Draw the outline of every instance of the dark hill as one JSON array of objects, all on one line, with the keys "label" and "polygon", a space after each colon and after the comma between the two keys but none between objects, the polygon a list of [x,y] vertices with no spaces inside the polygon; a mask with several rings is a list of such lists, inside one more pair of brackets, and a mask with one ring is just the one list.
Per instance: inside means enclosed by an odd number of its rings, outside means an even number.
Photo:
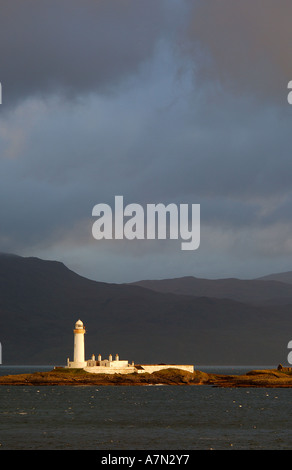
[{"label": "dark hill", "polygon": [[87,327],[86,344],[86,357],[99,353],[104,356],[119,353],[121,359],[143,363],[159,362],[205,364],[276,364],[286,362],[288,342],[292,333],[291,311],[289,307],[258,307],[233,300],[160,293],[139,286],[112,284],[92,281],[78,275],[59,262],[7,255],[0,255],[0,340],[2,344],[3,364],[65,364],[68,355],[72,360],[74,323],[80,317]]},{"label": "dark hill", "polygon": [[173,293],[181,295],[204,296],[224,299],[231,299],[243,302],[259,302],[273,300],[287,300],[292,302],[292,285],[270,279],[260,280],[243,280],[234,278],[218,279],[214,280],[210,279],[203,279],[189,276],[180,278],[156,280],[144,280],[132,283],[134,285],[150,289],[157,292],[164,293]]},{"label": "dark hill", "polygon": [[276,273],[257,278],[258,280],[267,281],[278,281],[283,283],[292,284],[292,271],[287,271],[289,272],[277,273]]}]

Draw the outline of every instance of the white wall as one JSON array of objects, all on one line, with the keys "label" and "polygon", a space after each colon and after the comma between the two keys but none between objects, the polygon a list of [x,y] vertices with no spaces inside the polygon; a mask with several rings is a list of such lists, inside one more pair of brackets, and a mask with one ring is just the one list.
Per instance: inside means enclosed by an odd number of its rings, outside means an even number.
[{"label": "white wall", "polygon": [[123,374],[127,374],[136,372],[136,368],[132,366],[120,368],[115,367],[95,366],[93,367],[85,367],[84,370],[91,373],[108,374],[116,374],[118,373]]},{"label": "white wall", "polygon": [[[91,373],[114,374],[114,373],[127,374],[136,372],[141,373],[152,373],[157,371],[171,368],[176,369],[184,370],[193,373],[195,368],[191,365],[141,365],[142,369],[137,369],[133,366],[129,366],[125,365],[126,366],[121,368],[119,367],[111,367],[101,366],[89,367],[85,367],[84,370]],[[121,362],[127,363],[127,361],[118,361]]]},{"label": "white wall", "polygon": [[171,368],[183,370],[193,373],[194,371],[194,366],[190,365],[143,365],[143,364],[140,366],[144,368],[142,369],[138,369],[138,373],[149,372],[147,373],[152,373],[160,370],[169,369]]}]

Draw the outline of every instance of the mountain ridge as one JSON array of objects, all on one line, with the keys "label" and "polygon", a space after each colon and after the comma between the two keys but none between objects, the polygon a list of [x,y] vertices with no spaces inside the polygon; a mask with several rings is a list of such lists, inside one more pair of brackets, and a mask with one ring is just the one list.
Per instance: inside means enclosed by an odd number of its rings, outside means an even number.
[{"label": "mountain ridge", "polygon": [[0,341],[2,345],[3,364],[45,364],[64,365],[73,352],[73,328],[77,319],[81,318],[87,328],[86,343],[86,357],[90,358],[92,354],[100,354],[104,357],[118,352],[121,359],[143,363],[163,362],[170,363],[211,364],[272,364],[285,363],[288,342],[292,325],[291,318],[292,301],[287,300],[285,305],[263,305],[231,299],[158,292],[136,285],[107,283],[90,280],[76,273],[59,261],[46,261],[38,258],[0,255]]},{"label": "mountain ridge", "polygon": [[218,298],[227,298],[239,301],[257,302],[278,299],[282,299],[292,300],[292,285],[276,280],[268,279],[251,279],[249,280],[234,278],[209,279],[190,276],[183,276],[185,277],[167,279],[153,280],[143,280],[134,282],[128,284],[146,288],[163,293],[175,293],[181,295],[204,296]]},{"label": "mountain ridge", "polygon": [[292,271],[285,271],[287,272],[275,273],[274,273],[257,278],[258,280],[262,280],[266,281],[269,280],[273,280],[289,284],[292,284]]}]

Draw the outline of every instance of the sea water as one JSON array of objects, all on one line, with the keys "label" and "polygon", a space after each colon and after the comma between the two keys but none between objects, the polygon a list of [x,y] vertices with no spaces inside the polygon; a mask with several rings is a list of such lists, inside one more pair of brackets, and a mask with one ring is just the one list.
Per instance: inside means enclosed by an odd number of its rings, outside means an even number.
[{"label": "sea water", "polygon": [[[277,388],[215,388],[207,385],[193,386],[0,386],[0,450],[58,449],[75,450],[166,450],[177,449],[186,450],[231,449],[238,450],[242,449],[251,450],[272,449],[283,450],[292,448],[291,399],[292,390]],[[38,370],[51,370],[52,366],[20,367],[0,366],[0,375],[32,372]],[[249,367],[230,368],[198,367],[207,372],[234,374],[257,368],[253,366]]]}]

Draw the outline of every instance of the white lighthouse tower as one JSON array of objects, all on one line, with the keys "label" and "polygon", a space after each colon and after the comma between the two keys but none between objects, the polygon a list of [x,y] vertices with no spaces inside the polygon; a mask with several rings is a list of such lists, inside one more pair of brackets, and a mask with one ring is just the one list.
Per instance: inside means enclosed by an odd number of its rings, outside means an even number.
[{"label": "white lighthouse tower", "polygon": [[87,363],[85,360],[85,352],[84,339],[84,335],[86,332],[85,328],[82,321],[80,319],[75,323],[74,336],[74,358],[73,362],[70,362],[70,367],[78,368],[82,368],[86,367]]}]

